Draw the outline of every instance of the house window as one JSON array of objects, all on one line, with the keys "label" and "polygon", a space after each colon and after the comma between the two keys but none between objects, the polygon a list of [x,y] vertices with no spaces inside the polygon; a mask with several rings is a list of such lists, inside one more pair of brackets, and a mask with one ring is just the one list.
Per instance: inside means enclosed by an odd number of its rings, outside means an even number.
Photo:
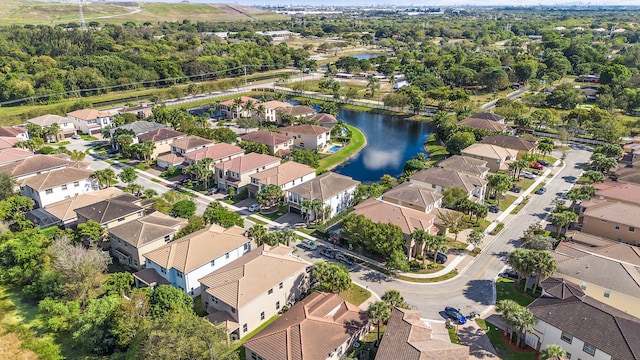
[{"label": "house window", "polygon": [[76,181],[73,183],[74,187],[79,187],[80,185],[78,181]]},{"label": "house window", "polygon": [[61,186],[62,190],[67,190],[67,185],[66,184]]},{"label": "house window", "polygon": [[609,289],[605,289],[604,293],[604,297],[606,298],[610,298],[611,291]]},{"label": "house window", "polygon": [[52,189],[48,189],[44,192],[47,194],[52,194],[53,190]]},{"label": "house window", "polygon": [[583,350],[586,353],[593,356],[594,354],[595,356],[596,347],[588,343],[584,343]]},{"label": "house window", "polygon": [[245,322],[245,324],[243,324],[243,332],[247,332],[248,330],[248,326]]},{"label": "house window", "polygon": [[583,281],[581,284],[581,288],[583,291],[587,289],[587,285],[586,282]]},{"label": "house window", "polygon": [[631,232],[635,232],[635,228],[633,227],[629,227],[628,231]]},{"label": "house window", "polygon": [[211,264],[212,268],[213,267],[215,266],[215,260],[212,260],[210,264]]},{"label": "house window", "polygon": [[276,310],[279,310],[280,308],[280,301],[277,301],[276,304]]},{"label": "house window", "polygon": [[283,284],[281,281],[279,284],[279,289],[283,289]]},{"label": "house window", "polygon": [[251,360],[263,360],[263,358],[262,358],[256,354],[254,353],[252,353],[251,356]]},{"label": "house window", "polygon": [[615,228],[618,232],[620,229],[620,224],[616,224]]},{"label": "house window", "polygon": [[263,321],[265,320],[265,312],[263,312],[265,311],[261,312],[260,316],[260,320]]},{"label": "house window", "polygon": [[163,267],[161,267],[161,273],[167,274],[166,273],[166,269]]},{"label": "house window", "polygon": [[249,245],[250,247],[249,243],[245,243],[244,246],[244,250],[246,250],[244,251],[249,250]]},{"label": "house window", "polygon": [[268,291],[268,295],[271,295],[273,293],[273,289],[269,289]]},{"label": "house window", "polygon": [[562,332],[561,336],[561,340],[562,340],[570,344],[572,343],[572,339],[573,339],[572,335],[569,334],[565,332]]},{"label": "house window", "polygon": [[122,217],[118,219],[118,222],[122,222],[125,221],[125,217]]},{"label": "house window", "polygon": [[164,238],[164,239],[166,242],[170,241],[170,235],[166,235]]},{"label": "house window", "polygon": [[225,256],[226,259],[229,259],[230,258],[230,254],[228,253],[226,253]]},{"label": "house window", "polygon": [[179,271],[177,271],[177,275],[180,279],[181,278],[183,277],[183,273]]},{"label": "house window", "polygon": [[231,310],[231,312],[235,314],[236,313],[236,309],[232,307],[230,308]]}]

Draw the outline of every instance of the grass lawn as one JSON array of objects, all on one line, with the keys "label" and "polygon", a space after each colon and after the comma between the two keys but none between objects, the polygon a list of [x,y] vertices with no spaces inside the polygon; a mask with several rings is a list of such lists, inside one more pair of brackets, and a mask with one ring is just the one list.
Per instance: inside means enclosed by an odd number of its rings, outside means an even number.
[{"label": "grass lawn", "polygon": [[[247,219],[255,223],[256,224],[262,225],[266,225],[267,223],[264,221],[260,219],[255,216],[248,216]],[[227,200],[228,201],[223,201],[225,202],[229,201]]]},{"label": "grass lawn", "polygon": [[448,273],[438,277],[432,278],[417,278],[409,277],[401,275],[396,275],[396,278],[406,281],[410,282],[421,283],[432,283],[447,280],[454,277],[458,275],[458,271],[454,269]]},{"label": "grass lawn", "polygon": [[499,278],[496,282],[496,292],[497,294],[496,301],[507,299],[513,300],[522,306],[527,306],[532,302],[538,297],[531,296],[530,293],[524,293],[520,290],[515,288],[515,281],[508,279],[503,278]]},{"label": "grass lawn", "polygon": [[345,161],[354,154],[361,150],[366,144],[366,139],[363,133],[358,129],[352,126],[345,124],[352,134],[350,143],[332,155],[325,158],[321,159],[317,172],[321,172],[326,170],[330,170]]},{"label": "grass lawn", "polygon": [[469,244],[459,241],[455,241],[452,239],[447,239],[447,247],[450,249],[463,250],[467,248]]},{"label": "grass lawn", "polygon": [[350,288],[347,290],[339,293],[339,296],[346,301],[354,305],[359,306],[371,296],[371,292],[357,285],[352,284]]},{"label": "grass lawn", "polygon": [[429,158],[427,162],[428,165],[432,165],[446,157],[449,154],[445,146],[441,145],[439,141],[437,141],[435,134],[431,134],[427,140],[424,145],[426,151],[429,155]]},{"label": "grass lawn", "polygon": [[279,206],[277,211],[271,213],[265,214],[262,213],[256,214],[262,217],[266,218],[272,221],[274,221],[285,214],[288,213],[288,207],[286,206]]},{"label": "grass lawn", "polygon": [[504,342],[501,335],[501,330],[491,324],[487,324],[484,319],[476,319],[477,323],[486,331],[489,338],[492,343],[496,349],[501,359],[508,360],[532,360],[536,359],[535,352],[522,352],[514,351],[507,346]]},{"label": "grass lawn", "polygon": [[451,343],[457,344],[461,344],[461,342],[456,332],[456,328],[457,327],[453,326],[449,328],[448,327],[448,332]]},{"label": "grass lawn", "polygon": [[486,229],[491,223],[491,222],[485,219],[480,219],[473,224],[472,227],[478,229],[482,231],[486,230]]},{"label": "grass lawn", "polygon": [[486,201],[487,205],[494,205],[498,205],[502,212],[506,210],[517,198],[518,197],[513,195],[507,194],[505,194],[503,198],[500,201],[499,205],[496,203],[498,202],[494,199],[489,199]]},{"label": "grass lawn", "polygon": [[98,138],[88,135],[80,135],[81,139],[87,141],[95,141],[99,140]]}]

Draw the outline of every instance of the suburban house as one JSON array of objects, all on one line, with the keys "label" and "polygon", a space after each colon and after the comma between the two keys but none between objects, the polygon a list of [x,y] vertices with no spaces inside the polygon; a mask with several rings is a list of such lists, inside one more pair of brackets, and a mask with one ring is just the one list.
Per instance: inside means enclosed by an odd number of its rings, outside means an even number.
[{"label": "suburban house", "polygon": [[488,112],[482,112],[470,115],[467,119],[475,119],[488,120],[504,124],[506,120],[506,117],[494,113]]},{"label": "suburban house", "polygon": [[580,285],[582,291],[587,295],[603,303],[640,318],[640,310],[637,305],[640,297],[640,279],[637,275],[640,271],[640,248],[580,232],[569,232],[567,236],[569,240],[561,241],[552,253],[557,262],[557,269],[554,275]]},{"label": "suburban house", "polygon": [[[208,158],[213,160],[213,164],[214,164],[240,157],[244,155],[244,150],[238,146],[225,143],[218,143],[193,151],[184,154],[184,159],[186,164],[191,165],[198,161]],[[213,167],[211,167],[212,171]]]},{"label": "suburban house", "polygon": [[123,194],[99,202],[75,209],[77,216],[77,223],[81,224],[89,220],[99,223],[104,226],[107,230],[118,225],[143,217],[145,209],[141,200],[130,194]]},{"label": "suburban house", "polygon": [[491,172],[508,171],[508,164],[517,159],[518,151],[490,144],[476,143],[461,150],[461,155],[464,156],[487,161],[487,167],[489,167]]},{"label": "suburban house", "polygon": [[246,360],[304,360],[317,359],[338,360],[345,354],[352,345],[368,333],[369,323],[365,311],[341,299],[337,294],[318,292],[314,292],[290,308],[286,313],[243,344],[246,351]]},{"label": "suburban house", "polygon": [[6,165],[21,161],[27,158],[34,156],[33,152],[27,149],[15,148],[9,147],[11,148],[6,148],[0,149],[0,168]]},{"label": "suburban house", "polygon": [[77,222],[77,218],[76,209],[100,202],[110,198],[119,196],[124,194],[122,191],[114,187],[110,187],[104,189],[82,194],[54,203],[47,205],[43,208],[35,209],[25,214],[26,218],[42,228],[50,226],[57,225],[67,228],[71,228],[75,226]]},{"label": "suburban house", "polygon": [[119,148],[119,145],[116,144],[116,139],[114,138],[114,134],[118,129],[122,130],[126,130],[128,133],[132,133],[133,144],[140,143],[139,136],[145,133],[153,131],[160,129],[166,128],[166,126],[162,124],[154,122],[148,121],[135,121],[130,123],[119,126],[116,128],[112,128],[109,130],[111,137],[112,147]]},{"label": "suburban house", "polygon": [[524,341],[536,350],[541,350],[551,344],[560,345],[567,353],[567,358],[578,359],[626,359],[633,360],[640,359],[640,343],[637,339],[640,333],[640,319],[604,304],[584,294],[577,285],[563,279],[551,278],[542,281],[543,295],[527,306],[528,310],[535,316],[538,321],[533,327],[533,332],[527,333]]},{"label": "suburban house", "polygon": [[606,182],[593,184],[596,190],[595,194],[592,200],[606,200],[614,202],[619,202],[637,206],[640,206],[640,185],[629,183],[623,183],[611,181],[604,181]]},{"label": "suburban house", "polygon": [[394,307],[391,312],[384,335],[380,343],[375,359],[378,360],[415,360],[432,359],[465,360],[469,360],[469,347],[452,343],[448,337],[441,339],[434,339],[431,326],[428,321],[421,319],[421,313],[418,311],[403,309]]},{"label": "suburban house", "polygon": [[190,152],[210,146],[214,144],[214,142],[210,140],[196,136],[191,135],[175,140],[171,145],[171,153],[183,155]]},{"label": "suburban house", "polygon": [[294,106],[287,106],[276,109],[278,116],[278,121],[282,123],[282,116],[286,115],[291,116],[297,119],[307,118],[306,117],[317,113],[317,111],[312,108],[308,106],[300,105],[296,105]]},{"label": "suburban house", "polygon": [[415,242],[410,235],[416,230],[423,230],[430,234],[435,234],[439,231],[434,225],[435,215],[412,209],[394,204],[374,198],[370,198],[354,207],[354,213],[363,215],[374,223],[388,223],[396,225],[402,229],[406,242],[405,249],[410,259],[413,254],[417,254],[420,249],[417,249]]},{"label": "suburban house", "polygon": [[282,159],[264,154],[250,153],[243,156],[215,164],[215,176],[219,189],[227,190],[229,187],[233,187],[237,191],[247,185],[251,182],[250,176],[256,173],[278,166]]},{"label": "suburban house", "polygon": [[82,109],[67,113],[68,119],[72,122],[77,130],[78,131],[84,134],[91,135],[100,135],[102,130],[108,126],[111,126],[113,122],[113,117],[110,113],[93,109]]},{"label": "suburban house", "polygon": [[252,196],[259,191],[268,185],[274,185],[285,191],[295,186],[308,181],[316,177],[316,170],[309,166],[292,161],[288,161],[277,166],[266,170],[255,173],[250,176],[250,184],[247,186],[250,196]]},{"label": "suburban house", "polygon": [[238,340],[281,311],[284,307],[294,303],[301,295],[305,294],[309,287],[309,279],[306,268],[312,264],[292,256],[292,248],[281,245],[272,246],[263,245],[255,250],[214,271],[210,274],[199,280],[202,291],[202,300],[203,308],[208,314],[207,318],[213,323],[221,323],[225,325],[233,340]]},{"label": "suburban house", "polygon": [[483,138],[479,143],[486,144],[495,145],[501,147],[518,151],[518,153],[523,154],[532,154],[536,151],[538,142],[536,138],[525,138],[506,135],[498,134],[496,135],[490,135]]},{"label": "suburban house", "polygon": [[93,191],[99,190],[99,181],[91,176],[94,174],[92,170],[68,167],[55,171],[51,171],[27,178],[22,181],[20,185],[22,194],[34,200],[37,207],[44,207],[50,204]]},{"label": "suburban house", "polygon": [[15,137],[0,137],[0,150],[14,148],[15,145],[21,141],[21,140]]},{"label": "suburban house", "polygon": [[161,168],[166,169],[172,167],[177,167],[183,165],[185,160],[182,154],[168,152],[170,153],[165,153],[157,155],[157,161],[156,165]]},{"label": "suburban house", "polygon": [[264,116],[264,120],[269,122],[276,123],[277,121],[277,109],[282,108],[291,107],[294,105],[281,101],[273,100],[258,104],[263,106],[265,110]]},{"label": "suburban house", "polygon": [[28,130],[24,127],[10,126],[0,126],[0,137],[7,138],[14,138],[20,141],[28,140],[29,138]]},{"label": "suburban house", "polygon": [[155,147],[150,158],[155,160],[160,154],[167,153],[171,151],[171,146],[176,140],[181,139],[186,137],[186,134],[169,128],[161,128],[157,129],[148,131],[137,136],[138,143],[151,142],[155,143]]},{"label": "suburban house", "polygon": [[[328,172],[287,190],[287,200],[290,212],[303,215],[302,202],[305,200],[320,200],[323,204],[323,208],[331,208],[326,219],[330,218],[352,206],[354,202],[354,196],[357,186],[360,182],[347,176],[331,172]],[[313,216],[308,220],[314,220]]]},{"label": "suburban house", "polygon": [[126,106],[119,110],[118,111],[119,114],[132,114],[136,115],[138,119],[144,119],[152,115],[154,113],[152,112],[153,108],[150,105],[146,104],[139,104],[141,105],[133,106]]},{"label": "suburban house", "polygon": [[241,103],[240,107],[234,105],[236,99],[230,99],[220,102],[219,107],[222,116],[227,119],[244,118],[251,117],[254,111],[250,109],[246,109],[246,105],[250,102],[254,104],[254,108],[258,102],[255,98],[244,96],[240,96]]},{"label": "suburban house", "polygon": [[108,229],[111,253],[118,261],[121,265],[137,270],[144,268],[145,264],[145,260],[142,254],[150,252],[163,246],[167,243],[173,240],[174,236],[185,222],[184,220],[166,215],[159,212],[153,212],[153,213],[138,219]]},{"label": "suburban house", "polygon": [[430,187],[440,192],[447,188],[457,187],[461,188],[468,192],[470,199],[479,203],[484,203],[488,181],[479,177],[467,174],[440,168],[429,168],[418,172],[410,177],[409,182],[427,187]]},{"label": "suburban house", "polygon": [[640,245],[640,206],[604,200],[593,200],[589,201],[583,201],[580,206],[580,210],[578,224],[582,231],[586,233],[618,241],[637,246]]},{"label": "suburban house", "polygon": [[490,169],[487,166],[487,161],[459,155],[454,155],[437,163],[436,166],[440,168],[452,171],[464,173],[473,176],[483,179],[485,178]]},{"label": "suburban house", "polygon": [[314,150],[322,150],[330,143],[330,130],[322,126],[310,125],[297,125],[293,126],[289,126],[277,129],[286,136],[290,136],[294,138],[294,146],[300,148]]},{"label": "suburban house", "polygon": [[258,130],[245,134],[240,137],[243,141],[248,141],[261,143],[266,145],[271,155],[283,156],[289,153],[293,144],[293,137],[274,132],[263,130]]},{"label": "suburban house", "polygon": [[435,208],[441,207],[443,195],[431,187],[426,187],[416,183],[404,182],[383,194],[382,199],[387,202],[416,210],[427,213],[430,213]]},{"label": "suburban house", "polygon": [[67,138],[71,137],[76,134],[76,128],[73,122],[68,118],[57,115],[48,114],[27,120],[27,122],[38,126],[42,128],[47,128],[54,124],[58,124],[59,130],[54,139],[46,139],[50,142],[55,142],[63,140]]},{"label": "suburban house", "polygon": [[250,239],[242,235],[245,230],[236,226],[226,229],[216,224],[212,224],[206,228],[187,235],[181,238],[168,243],[154,250],[143,254],[147,268],[134,274],[136,281],[136,286],[153,286],[151,281],[160,277],[173,286],[181,289],[194,297],[201,294],[201,288],[198,280],[250,252],[251,248],[251,243]]},{"label": "suburban house", "polygon": [[75,163],[69,160],[68,159],[68,155],[64,154],[48,155],[37,154],[18,161],[12,162],[6,165],[0,166],[0,173],[6,173],[19,182],[29,177],[39,175],[50,171],[54,171],[66,168],[75,164],[79,168],[85,168],[89,165],[85,163]]},{"label": "suburban house", "polygon": [[[475,117],[473,116],[462,120],[458,122],[458,126],[463,127],[469,127],[469,128],[485,130],[492,132],[509,133],[513,134],[513,129],[504,123],[504,118],[498,115],[490,114],[494,116],[480,117]],[[490,119],[496,117],[502,118],[502,122]],[[484,114],[489,114],[491,113],[481,113]]]},{"label": "suburban house", "polygon": [[315,114],[306,116],[307,121],[317,121],[318,125],[331,129],[338,123],[336,117],[330,114],[322,113],[317,113]]}]

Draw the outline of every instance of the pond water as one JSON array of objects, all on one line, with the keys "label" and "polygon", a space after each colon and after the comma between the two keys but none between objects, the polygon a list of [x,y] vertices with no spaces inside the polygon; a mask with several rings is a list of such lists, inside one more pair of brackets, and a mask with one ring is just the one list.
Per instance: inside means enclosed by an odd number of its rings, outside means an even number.
[{"label": "pond water", "polygon": [[427,123],[415,121],[408,121],[385,115],[345,110],[340,110],[338,117],[346,123],[360,129],[365,135],[367,139],[367,146],[346,162],[332,171],[346,175],[363,182],[368,183],[378,181],[385,173],[395,177],[401,176],[405,162],[424,150],[424,143],[431,133],[431,126]]},{"label": "pond water", "polygon": [[369,60],[369,59],[377,57],[384,54],[372,53],[364,53],[360,54],[356,54],[350,55],[349,56],[357,59],[360,60],[364,59]]}]

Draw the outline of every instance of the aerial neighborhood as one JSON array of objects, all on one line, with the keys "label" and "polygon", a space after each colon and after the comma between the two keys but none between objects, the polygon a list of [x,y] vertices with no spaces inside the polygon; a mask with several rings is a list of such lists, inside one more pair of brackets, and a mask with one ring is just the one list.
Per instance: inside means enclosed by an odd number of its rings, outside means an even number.
[{"label": "aerial neighborhood", "polygon": [[564,5],[530,8],[475,7],[279,5],[176,3],[58,3],[9,1],[0,10],[0,249],[0,357],[8,359],[69,359],[84,358],[272,360],[569,359],[640,360],[640,111],[640,31],[637,7]]}]

